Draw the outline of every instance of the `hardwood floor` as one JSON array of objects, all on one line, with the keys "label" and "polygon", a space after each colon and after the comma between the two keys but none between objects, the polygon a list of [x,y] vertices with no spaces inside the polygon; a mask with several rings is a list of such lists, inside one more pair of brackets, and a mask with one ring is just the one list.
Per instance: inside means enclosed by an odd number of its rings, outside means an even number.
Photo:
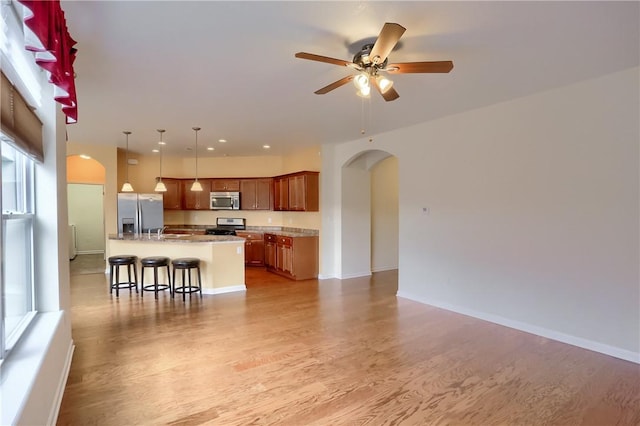
[{"label": "hardwood floor", "polygon": [[122,292],[119,300],[109,295],[106,278],[101,274],[72,276],[72,325],[76,348],[58,419],[60,425],[200,425],[280,424],[285,425],[545,425],[640,425],[640,369],[639,365],[396,297],[397,272],[375,273],[371,278],[292,282],[259,269],[247,271],[247,292],[194,298],[184,303],[163,293],[157,301]]}]

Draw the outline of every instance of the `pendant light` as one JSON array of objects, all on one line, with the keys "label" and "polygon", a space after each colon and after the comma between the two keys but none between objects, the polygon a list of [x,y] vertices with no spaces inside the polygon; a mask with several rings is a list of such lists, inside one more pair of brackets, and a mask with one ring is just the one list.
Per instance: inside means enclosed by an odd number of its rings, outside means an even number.
[{"label": "pendant light", "polygon": [[191,191],[199,192],[203,191],[203,188],[201,184],[198,180],[198,131],[202,129],[199,127],[195,127],[191,128],[195,131],[195,159],[196,163],[195,172],[195,180],[191,187]]},{"label": "pendant light", "polygon": [[123,132],[126,136],[126,179],[121,189],[121,192],[133,192],[134,190],[132,186],[129,182],[129,158],[128,154],[129,152],[128,147],[128,143],[129,135],[132,133],[129,131],[123,131]]},{"label": "pendant light", "polygon": [[163,145],[166,145],[165,144],[162,139],[163,135],[165,131],[164,129],[157,129],[157,130],[160,134],[160,141],[157,143],[161,146],[159,151],[160,155],[160,159],[159,166],[160,164],[159,173],[159,177],[154,190],[156,192],[166,192],[167,190],[166,186],[165,185],[162,181],[162,157]]}]

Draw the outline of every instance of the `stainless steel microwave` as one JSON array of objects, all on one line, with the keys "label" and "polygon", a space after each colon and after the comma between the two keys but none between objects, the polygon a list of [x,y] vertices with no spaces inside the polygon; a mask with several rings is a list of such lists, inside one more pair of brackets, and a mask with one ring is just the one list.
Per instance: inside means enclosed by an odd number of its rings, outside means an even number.
[{"label": "stainless steel microwave", "polygon": [[237,192],[210,192],[210,210],[240,210],[240,193],[236,191]]}]

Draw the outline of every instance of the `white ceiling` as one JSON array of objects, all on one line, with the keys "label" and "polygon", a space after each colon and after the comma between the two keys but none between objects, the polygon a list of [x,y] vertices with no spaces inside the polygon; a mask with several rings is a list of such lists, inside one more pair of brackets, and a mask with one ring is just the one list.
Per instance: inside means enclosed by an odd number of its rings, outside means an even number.
[{"label": "white ceiling", "polygon": [[[640,2],[385,2],[363,1],[334,2],[102,1],[62,1],[71,35],[79,43],[76,63],[79,122],[68,126],[69,141],[124,146],[123,130],[131,130],[130,150],[147,154],[158,145],[158,128],[165,128],[166,154],[193,155],[194,137],[193,126],[199,126],[199,155],[280,155],[300,147],[359,139],[364,122],[366,136],[557,87],[639,65]],[[407,28],[398,49],[390,54],[390,62],[453,60],[454,68],[450,74],[414,74],[392,75],[400,98],[387,103],[375,92],[364,104],[351,83],[322,96],[312,92],[353,72],[349,68],[294,58],[296,52],[303,51],[350,61],[363,39],[375,39],[385,22],[396,22]],[[206,145],[217,148],[212,152],[203,150]],[[261,148],[263,144],[272,145],[269,152]],[[216,141],[221,138],[229,140],[225,145]]]}]

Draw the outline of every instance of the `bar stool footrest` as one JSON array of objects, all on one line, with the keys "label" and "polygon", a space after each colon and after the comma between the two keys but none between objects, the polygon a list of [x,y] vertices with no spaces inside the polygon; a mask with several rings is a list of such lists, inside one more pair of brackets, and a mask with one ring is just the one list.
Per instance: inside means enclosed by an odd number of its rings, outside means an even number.
[{"label": "bar stool footrest", "polygon": [[196,286],[182,286],[174,288],[174,293],[192,293],[199,292],[200,288]]},{"label": "bar stool footrest", "polygon": [[137,284],[134,282],[120,282],[118,283],[113,283],[111,284],[111,288],[116,289],[114,288],[122,289],[133,288],[137,288]]},{"label": "bar stool footrest", "polygon": [[157,286],[154,284],[143,285],[143,290],[146,291],[151,291],[155,292],[156,290],[159,291],[163,291],[169,289],[170,291],[171,286],[168,284],[158,284]]}]

